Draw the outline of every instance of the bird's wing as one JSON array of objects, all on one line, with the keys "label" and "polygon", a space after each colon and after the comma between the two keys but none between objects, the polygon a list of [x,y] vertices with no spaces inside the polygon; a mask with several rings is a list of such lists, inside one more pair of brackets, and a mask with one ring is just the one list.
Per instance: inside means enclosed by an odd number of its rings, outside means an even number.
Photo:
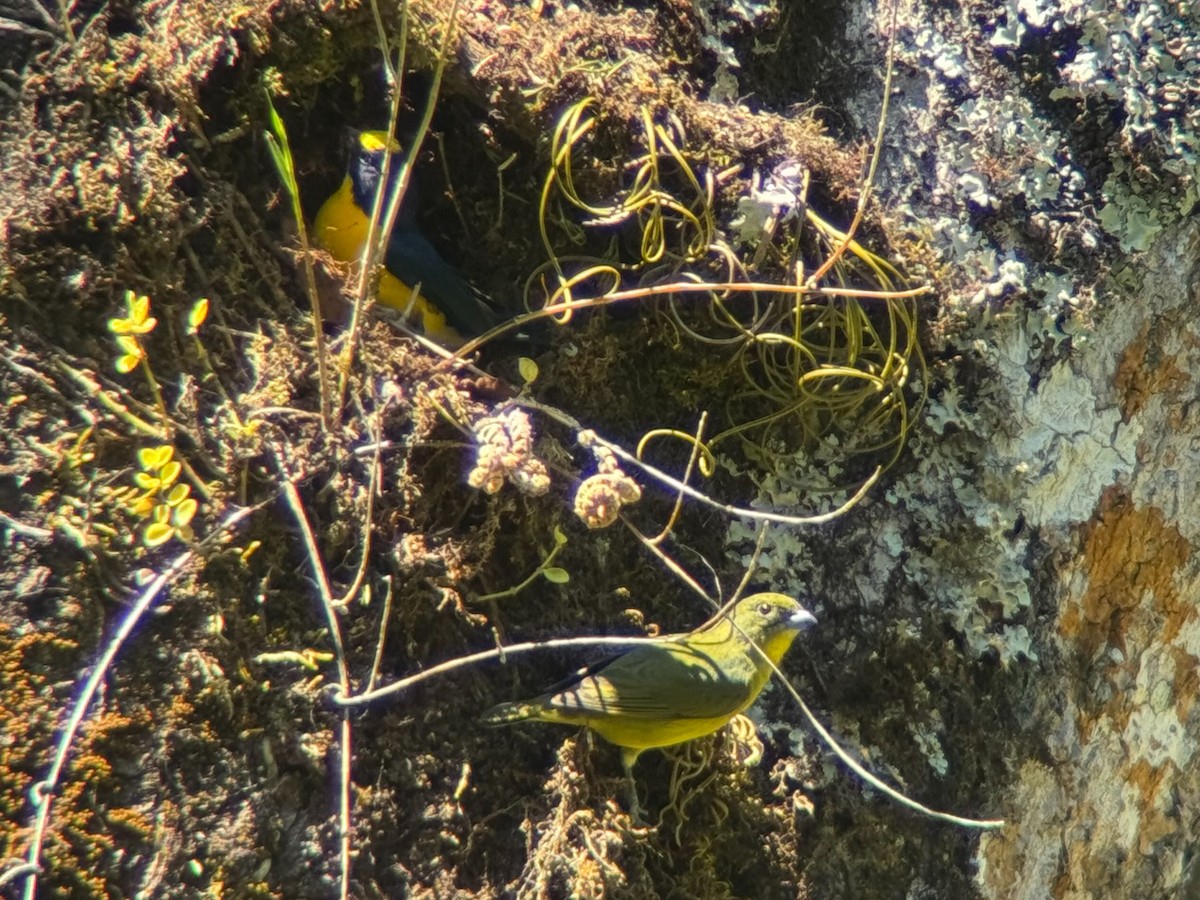
[{"label": "bird's wing", "polygon": [[561,711],[597,715],[620,715],[643,718],[713,718],[734,713],[743,706],[751,689],[749,681],[740,670],[730,677],[728,665],[720,665],[711,657],[676,641],[638,647],[609,661],[584,670],[569,681],[540,698],[547,707]]},{"label": "bird's wing", "polygon": [[432,302],[445,316],[450,325],[466,336],[475,336],[486,332],[496,324],[498,318],[483,302],[473,287],[451,266],[442,258],[434,246],[419,232],[406,228],[395,228],[390,238],[385,259],[386,269],[409,287],[420,283],[422,295]]}]

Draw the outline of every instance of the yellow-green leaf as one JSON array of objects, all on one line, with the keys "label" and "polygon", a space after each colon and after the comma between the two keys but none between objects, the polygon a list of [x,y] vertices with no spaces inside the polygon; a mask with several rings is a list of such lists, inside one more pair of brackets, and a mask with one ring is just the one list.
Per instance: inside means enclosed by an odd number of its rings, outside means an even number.
[{"label": "yellow-green leaf", "polygon": [[183,484],[177,484],[168,494],[165,501],[169,506],[175,507],[188,497],[190,490],[190,486]]},{"label": "yellow-green leaf", "polygon": [[126,291],[126,300],[130,313],[130,318],[135,325],[143,323],[146,321],[149,311],[150,305],[150,298],[146,295],[135,295],[133,291]]},{"label": "yellow-green leaf", "polygon": [[173,458],[174,446],[166,444],[151,448],[148,448],[148,453],[145,458],[148,463],[144,466],[148,470],[152,470],[161,469]]},{"label": "yellow-green leaf", "polygon": [[160,546],[170,540],[174,533],[174,529],[168,524],[160,522],[154,522],[147,526],[143,532],[143,544],[149,548],[154,548]]},{"label": "yellow-green leaf", "polygon": [[526,357],[520,357],[518,361],[518,368],[520,376],[525,384],[531,384],[536,380],[539,374],[539,368],[536,362],[530,358]]},{"label": "yellow-green leaf", "polygon": [[130,333],[141,335],[147,334],[154,330],[157,324],[157,319],[154,317],[148,317],[142,322],[130,325]]},{"label": "yellow-green leaf", "polygon": [[129,335],[121,335],[116,338],[117,345],[122,354],[133,357],[139,362],[145,355],[141,345],[136,337]]},{"label": "yellow-green leaf", "polygon": [[129,508],[132,513],[139,518],[144,518],[150,515],[155,507],[154,496],[152,493],[145,493],[130,504]]},{"label": "yellow-green leaf", "polygon": [[189,334],[196,334],[201,326],[207,318],[209,306],[209,302],[208,298],[201,298],[194,303],[189,312],[187,319],[188,330]]},{"label": "yellow-green leaf", "polygon": [[182,470],[182,466],[178,461],[172,460],[162,465],[159,471],[159,477],[165,487],[175,483],[179,476]]},{"label": "yellow-green leaf", "polygon": [[139,471],[133,475],[134,484],[140,489],[147,492],[153,492],[158,490],[161,485],[160,480],[147,472]]},{"label": "yellow-green leaf", "polygon": [[564,584],[569,582],[570,578],[569,574],[566,570],[559,567],[549,567],[541,570],[544,578],[554,584]]},{"label": "yellow-green leaf", "polygon": [[188,527],[198,509],[198,502],[193,498],[187,498],[178,505],[174,510],[172,517],[172,522],[176,528],[181,529]]}]

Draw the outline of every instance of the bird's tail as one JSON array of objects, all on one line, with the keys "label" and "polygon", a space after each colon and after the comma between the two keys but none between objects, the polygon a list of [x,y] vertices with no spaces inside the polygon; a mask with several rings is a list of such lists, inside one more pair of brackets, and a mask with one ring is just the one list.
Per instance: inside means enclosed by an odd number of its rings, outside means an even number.
[{"label": "bird's tail", "polygon": [[541,709],[538,705],[527,702],[510,702],[497,705],[482,715],[481,720],[485,725],[496,726],[531,719],[537,716]]}]

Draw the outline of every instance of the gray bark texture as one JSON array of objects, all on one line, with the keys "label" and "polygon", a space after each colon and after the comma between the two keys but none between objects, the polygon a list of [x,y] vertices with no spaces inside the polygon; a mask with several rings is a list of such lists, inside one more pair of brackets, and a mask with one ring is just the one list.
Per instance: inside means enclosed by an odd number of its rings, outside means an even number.
[{"label": "gray bark texture", "polygon": [[[1197,832],[1200,827],[1200,556],[1200,405],[1200,226],[1195,218],[1200,130],[1200,24],[1195,7],[1184,3],[1013,2],[963,5],[902,4],[896,34],[898,63],[879,187],[885,211],[934,246],[949,271],[931,356],[941,361],[924,427],[912,450],[919,462],[889,487],[884,511],[873,507],[853,586],[858,599],[890,620],[899,606],[916,621],[940,617],[962,652],[1000,665],[1011,693],[992,718],[984,707],[969,716],[979,759],[997,747],[1008,777],[989,782],[986,805],[1009,824],[982,837],[973,860],[978,891],[987,898],[1178,898],[1200,896]],[[908,715],[933,768],[954,777],[938,747],[950,730],[946,699],[959,691],[935,679]],[[844,34],[863,54],[875,53],[892,11],[884,4],[859,6]],[[866,130],[878,115],[878,95],[866,90],[848,103]],[[797,547],[772,547],[781,568],[794,567]],[[892,896],[923,896],[917,880]],[[803,574],[821,569],[802,553]]]}]

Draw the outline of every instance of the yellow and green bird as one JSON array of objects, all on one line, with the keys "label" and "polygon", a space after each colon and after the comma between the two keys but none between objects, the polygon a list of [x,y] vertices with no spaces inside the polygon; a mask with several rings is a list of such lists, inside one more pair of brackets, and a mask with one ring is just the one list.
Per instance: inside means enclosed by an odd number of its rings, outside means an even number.
[{"label": "yellow and green bird", "polygon": [[[477,291],[444,258],[416,227],[412,195],[405,197],[395,225],[387,241],[377,299],[384,306],[411,313],[426,336],[452,348],[493,328],[499,319]],[[386,154],[400,149],[383,131],[364,131],[357,134],[345,177],[339,189],[322,205],[314,221],[315,240],[336,259],[343,262],[356,262],[360,259],[369,228],[370,213],[381,185],[382,167]],[[389,189],[394,189],[401,164],[394,159],[389,169]],[[413,288],[419,286],[419,295],[414,298]]]},{"label": "yellow and green bird", "polygon": [[[587,668],[543,694],[526,701],[500,704],[484,714],[484,723],[494,725],[531,720],[586,726],[620,749],[623,765],[632,787],[632,766],[642,751],[677,744],[715,732],[753,703],[773,673],[767,659],[777,666],[800,632],[817,620],[793,598],[777,593],[760,593],[740,599],[727,615],[718,616],[689,633],[673,635],[642,645],[602,663]],[[631,812],[636,812],[636,791],[631,797]]]}]

